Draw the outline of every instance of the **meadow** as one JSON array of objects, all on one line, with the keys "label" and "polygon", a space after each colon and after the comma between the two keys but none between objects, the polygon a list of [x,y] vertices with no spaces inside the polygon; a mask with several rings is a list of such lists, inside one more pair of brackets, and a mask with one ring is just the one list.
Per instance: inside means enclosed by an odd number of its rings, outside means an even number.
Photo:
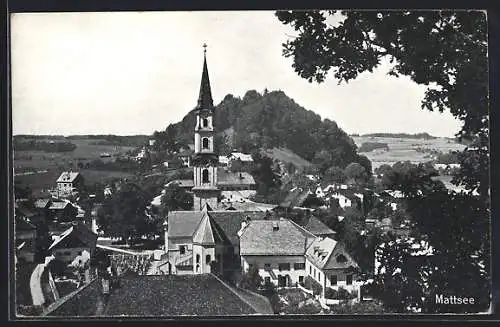
[{"label": "meadow", "polygon": [[[372,162],[373,169],[380,167],[383,164],[387,164],[391,165],[398,161],[410,161],[414,163],[423,163],[434,159],[433,155],[425,151],[436,150],[445,153],[449,151],[460,151],[464,149],[465,145],[459,144],[452,140],[444,138],[428,139],[393,138],[389,137],[378,137],[356,136],[351,136],[359,148],[364,142],[375,142],[388,143],[389,151],[378,149],[368,152],[361,153],[369,158]],[[420,151],[422,148],[424,152]]]},{"label": "meadow", "polygon": [[[79,164],[83,165],[97,159],[101,160],[105,162],[114,160],[118,156],[135,149],[135,147],[129,146],[118,146],[97,144],[101,139],[73,139],[67,140],[78,146],[74,151],[68,152],[21,151],[14,151],[13,165],[14,167],[14,182],[23,185],[28,186],[36,193],[54,187],[57,179],[62,172],[68,170],[74,170],[82,173],[86,183],[92,184],[96,182],[106,182],[114,179],[127,177],[133,175],[127,172],[117,171],[96,170],[92,169],[79,168]],[[100,157],[101,153],[108,153],[112,156],[104,159]]]}]

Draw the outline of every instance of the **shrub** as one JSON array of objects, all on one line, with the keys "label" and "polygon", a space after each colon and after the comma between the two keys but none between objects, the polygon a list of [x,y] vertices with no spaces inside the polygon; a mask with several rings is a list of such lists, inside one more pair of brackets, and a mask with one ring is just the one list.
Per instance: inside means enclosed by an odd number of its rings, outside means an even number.
[{"label": "shrub", "polygon": [[323,288],[320,284],[311,277],[310,276],[306,276],[305,281],[304,279],[305,288],[311,290],[312,290],[314,295],[318,295],[322,294]]}]

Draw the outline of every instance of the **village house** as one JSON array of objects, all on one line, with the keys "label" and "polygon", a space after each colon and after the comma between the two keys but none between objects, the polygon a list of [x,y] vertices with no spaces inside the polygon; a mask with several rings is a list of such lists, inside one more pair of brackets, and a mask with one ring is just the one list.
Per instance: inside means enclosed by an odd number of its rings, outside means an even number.
[{"label": "village house", "polygon": [[62,197],[69,196],[73,194],[79,190],[83,185],[84,181],[83,180],[83,176],[78,172],[68,171],[64,171],[59,177],[56,182],[57,186],[56,185],[57,194]]},{"label": "village house", "polygon": [[87,251],[92,256],[95,250],[97,242],[97,234],[93,233],[88,227],[81,223],[73,223],[73,225],[65,231],[58,237],[53,242],[48,249],[50,254],[66,263],[71,263],[77,256],[81,255],[83,251]]},{"label": "village house", "polygon": [[308,246],[313,242],[316,236],[289,220],[285,219],[277,220],[252,220],[243,223],[241,230],[238,233],[240,237],[240,251],[242,272],[247,272],[252,266],[257,268],[264,282],[271,282],[279,287],[295,286],[303,281],[306,275],[306,265],[304,255]]},{"label": "village house", "polygon": [[65,222],[69,222],[75,220],[79,210],[68,201],[60,200],[52,200],[48,208],[48,217],[50,221]]},{"label": "village house", "polygon": [[359,268],[358,265],[347,252],[343,245],[331,238],[318,237],[314,241],[308,248],[305,255],[306,261],[306,270],[307,274],[322,286],[323,292],[322,297],[325,298],[325,292],[329,287],[337,292],[341,287],[351,293],[355,293],[357,298],[361,284],[356,281],[357,277],[356,273]]},{"label": "village house", "polygon": [[182,162],[184,167],[191,167],[191,161],[193,154],[194,156],[194,151],[190,146],[182,148],[177,154],[177,156]]}]

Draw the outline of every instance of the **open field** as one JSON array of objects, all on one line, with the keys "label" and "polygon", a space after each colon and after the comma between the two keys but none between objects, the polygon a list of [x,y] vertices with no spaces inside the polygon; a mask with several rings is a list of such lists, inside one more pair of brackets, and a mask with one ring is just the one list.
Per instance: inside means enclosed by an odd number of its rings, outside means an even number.
[{"label": "open field", "polygon": [[[62,152],[52,153],[40,151],[14,151],[14,169],[15,173],[29,171],[44,170],[54,168],[59,168],[66,169],[73,168],[69,165],[73,164],[75,170],[78,163],[84,164],[95,159],[100,159],[105,162],[115,159],[118,155],[134,149],[134,147],[126,146],[100,145],[92,144],[103,140],[97,139],[75,139],[70,141],[78,147],[72,152]],[[112,156],[109,158],[100,158],[100,153],[108,153]]]},{"label": "open field", "polygon": [[389,147],[389,151],[379,149],[369,152],[360,153],[366,155],[372,162],[373,170],[383,164],[387,164],[391,165],[398,161],[410,161],[415,163],[419,163],[433,160],[432,155],[428,153],[418,152],[417,149],[434,150],[440,151],[444,153],[457,150],[462,151],[466,146],[444,138],[439,138],[427,140],[423,139],[396,138],[382,137],[375,137],[353,136],[352,137],[358,147],[367,142],[374,142],[387,143]]}]

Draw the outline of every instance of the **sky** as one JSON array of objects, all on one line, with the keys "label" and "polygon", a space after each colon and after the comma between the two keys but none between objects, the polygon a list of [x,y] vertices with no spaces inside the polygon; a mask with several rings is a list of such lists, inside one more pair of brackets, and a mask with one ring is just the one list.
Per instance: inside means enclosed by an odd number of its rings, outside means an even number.
[{"label": "sky", "polygon": [[427,132],[434,136],[452,137],[462,126],[450,113],[429,112],[420,108],[425,88],[412,82],[409,78],[388,76],[385,64],[372,73],[363,73],[355,80],[340,85],[332,78],[321,84],[311,83],[299,77],[292,68],[292,59],[282,57],[282,43],[297,33],[290,27],[283,25],[271,11],[225,11],[221,12],[147,12],[83,13],[32,13],[12,14],[11,21],[12,127],[14,134],[51,134],[64,135],[87,134],[114,134],[119,135],[150,134],[182,119],[196,104],[200,83],[203,59],[203,43],[207,43],[207,59],[214,104],[220,103],[226,94],[243,97],[247,90],[282,90],[299,105],[335,122],[348,133],[400,132],[413,133]]}]

